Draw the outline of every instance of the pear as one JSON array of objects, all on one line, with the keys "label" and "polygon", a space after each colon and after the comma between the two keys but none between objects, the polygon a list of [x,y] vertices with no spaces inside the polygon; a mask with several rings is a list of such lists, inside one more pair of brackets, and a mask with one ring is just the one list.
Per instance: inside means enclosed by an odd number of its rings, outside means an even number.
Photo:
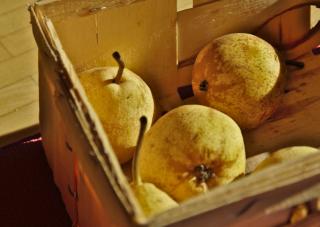
[{"label": "pear", "polygon": [[139,131],[139,118],[143,115],[148,118],[147,130],[150,128],[154,112],[154,103],[151,91],[147,84],[137,75],[128,69],[127,70],[118,52],[114,52],[113,56],[118,63],[120,67],[107,67],[95,68],[81,73],[79,77],[88,98],[100,119],[105,131],[116,154],[120,163],[124,163],[131,159],[135,150],[136,141]]},{"label": "pear", "polygon": [[184,105],[170,111],[158,120],[146,134],[139,156],[138,167],[142,180],[152,183],[167,193],[175,200],[179,202],[183,201],[198,194],[206,192],[209,189],[220,185],[227,184],[245,172],[245,153],[244,144],[240,128],[231,118],[221,112],[205,106],[199,105]]},{"label": "pear", "polygon": [[162,191],[153,184],[144,182],[143,183],[139,174],[139,169],[137,168],[139,157],[141,145],[146,127],[147,123],[147,118],[143,116],[140,120],[141,127],[138,139],[137,145],[136,152],[133,159],[133,167],[132,171],[133,175],[133,181],[131,185],[136,197],[137,198],[146,217],[149,217],[158,214],[167,210],[179,206],[171,197],[169,197],[166,193]]},{"label": "pear", "polygon": [[197,57],[193,68],[192,77],[192,85],[194,93],[200,104],[206,105],[212,107],[221,111],[233,118],[242,129],[249,129],[257,127],[272,115],[278,106],[284,93],[285,77],[285,73],[283,65],[279,58],[275,49],[267,42],[251,34],[239,33],[225,35],[214,40],[202,49]]},{"label": "pear", "polygon": [[282,163],[288,161],[298,159],[314,153],[319,152],[320,151],[316,148],[305,146],[295,146],[291,147],[283,148],[281,149],[271,153],[270,156],[265,159],[256,167],[255,171],[258,171],[266,168],[273,165]]}]

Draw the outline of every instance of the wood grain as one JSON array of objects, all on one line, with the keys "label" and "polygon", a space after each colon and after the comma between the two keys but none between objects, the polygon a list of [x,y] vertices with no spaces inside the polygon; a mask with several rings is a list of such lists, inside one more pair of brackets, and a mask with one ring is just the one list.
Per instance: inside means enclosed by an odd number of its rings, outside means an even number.
[{"label": "wood grain", "polygon": [[[29,16],[26,6],[20,7],[19,8],[6,13],[0,14],[0,36],[4,36],[11,33],[27,27],[29,26]],[[1,9],[3,9],[2,7],[1,5]]]},{"label": "wood grain", "polygon": [[235,0],[230,0],[226,1],[217,1],[197,7],[198,8],[183,11],[178,14],[178,38],[179,48],[178,57],[179,61],[185,60],[195,55],[206,44],[214,38],[226,33],[239,30],[239,31],[243,30],[243,27],[235,26],[235,28],[229,28],[236,22],[241,19],[254,15],[256,15],[264,10],[264,9],[277,2],[276,0],[260,1],[253,0],[244,2]]},{"label": "wood grain", "polygon": [[11,57],[9,53],[1,43],[0,46],[0,62],[4,61],[10,58]]},{"label": "wood grain", "polygon": [[315,0],[311,1],[305,0],[288,0],[248,1],[242,1],[229,0],[225,1],[215,1],[211,3],[203,5],[191,10],[186,10],[178,13],[178,41],[179,45],[178,50],[178,56],[179,62],[189,59],[197,54],[200,50],[203,47],[213,39],[227,33],[242,32],[246,32],[253,33],[259,30],[263,24],[267,22],[272,18],[288,10],[301,5],[308,4],[319,4],[319,1]]},{"label": "wood grain", "polygon": [[36,44],[33,35],[31,28],[31,26],[29,26],[25,28],[16,32],[10,34],[2,38],[0,38],[0,42],[4,45],[11,55],[16,56],[17,56],[24,53],[28,51],[36,48]]},{"label": "wood grain", "polygon": [[[21,139],[26,135],[23,133],[36,133],[39,120],[38,119],[38,88],[36,84],[31,77],[26,77],[18,82],[0,89],[0,146],[7,144],[16,140]],[[16,133],[16,135],[12,134]]]},{"label": "wood grain", "polygon": [[32,50],[25,52],[19,56],[13,57],[7,60],[0,63],[0,88],[16,83],[23,79],[27,76],[30,76],[36,73],[37,73],[37,49],[32,49]]}]

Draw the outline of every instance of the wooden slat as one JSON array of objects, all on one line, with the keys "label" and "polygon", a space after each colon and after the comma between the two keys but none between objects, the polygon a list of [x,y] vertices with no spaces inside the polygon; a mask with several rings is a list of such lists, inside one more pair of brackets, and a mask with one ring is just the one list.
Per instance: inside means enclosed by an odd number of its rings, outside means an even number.
[{"label": "wooden slat", "polygon": [[[176,24],[175,26],[177,8],[176,1],[168,0],[151,0],[134,2],[124,7],[112,7],[93,15],[81,17],[78,16],[67,18],[63,21],[53,22],[64,49],[67,53],[76,70],[81,71],[93,67],[111,65],[117,65],[112,56],[113,51],[119,51],[123,58],[127,67],[142,77],[152,89],[153,93],[156,97],[165,96],[169,93],[173,93],[172,89],[177,71],[176,66]],[[90,43],[90,45],[82,45],[85,43]]]},{"label": "wooden slat", "polygon": [[[29,15],[26,6],[24,6],[9,12],[5,14],[1,14],[0,17],[0,37],[3,36],[7,35],[11,33],[27,27],[29,26]],[[2,6],[1,4],[1,9],[3,9]]]},{"label": "wooden slat", "polygon": [[22,80],[12,85],[5,87],[0,90],[0,116],[4,116],[19,109],[19,107],[24,106],[30,103],[34,102],[38,100],[38,90],[36,85],[33,80],[29,77],[27,77]]},{"label": "wooden slat", "polygon": [[0,44],[0,62],[3,61],[4,61],[10,58],[11,57],[9,53],[1,43]]},{"label": "wooden slat", "polygon": [[310,28],[310,8],[309,6],[298,9],[296,9],[286,13],[280,17],[281,23],[281,44],[285,46],[291,45],[295,43],[296,41],[300,40],[309,32]]},{"label": "wooden slat", "polygon": [[38,85],[39,81],[39,75],[40,74],[36,73],[31,76],[31,77],[36,84]]},{"label": "wooden slat", "polygon": [[36,48],[36,44],[32,33],[31,26],[29,26],[24,29],[20,30],[19,31],[6,36],[2,38],[0,38],[0,41],[4,46],[13,56],[17,56],[24,53],[25,52]]},{"label": "wooden slat", "polygon": [[12,11],[20,7],[26,7],[27,4],[33,1],[31,0],[2,0],[1,3],[0,14],[5,13]]},{"label": "wooden slat", "polygon": [[217,1],[215,0],[193,0],[193,3],[194,7],[195,7],[206,4],[210,3],[214,1]]},{"label": "wooden slat", "polygon": [[39,105],[38,101],[36,101],[21,107],[16,111],[7,114],[7,115],[0,117],[0,147],[7,145],[16,141],[18,141],[28,136],[33,135],[39,132],[39,124],[38,113]]},{"label": "wooden slat", "polygon": [[277,204],[274,205],[265,210],[266,214],[270,214],[283,210],[288,209],[297,205],[305,203],[306,201],[310,201],[314,199],[316,199],[320,197],[320,184],[316,184],[316,185],[311,187],[288,198],[284,199]]},{"label": "wooden slat", "polygon": [[37,73],[37,49],[34,49],[17,56],[9,59],[0,63],[0,88],[4,87],[19,81],[26,77],[26,76],[30,76],[36,73]]},{"label": "wooden slat", "polygon": [[[318,89],[320,82],[320,71],[319,64],[320,56],[311,55],[311,51],[306,55],[296,60],[305,62],[305,68],[302,70],[294,69],[290,72],[289,77],[290,79],[286,89],[286,93],[281,105],[277,111],[268,122],[256,129],[245,133],[244,134],[247,155],[250,156],[263,152],[273,151],[285,146],[298,145],[320,146],[320,128],[316,126],[320,126],[320,117],[319,113],[320,109],[320,94]],[[273,141],[270,143],[265,141]]]},{"label": "wooden slat", "polygon": [[[229,32],[232,29],[228,28],[241,17],[247,17],[250,15],[254,15],[262,11],[262,10],[278,1],[275,0],[270,0],[266,1],[260,0],[259,1],[253,0],[244,2],[235,0],[230,0],[226,1],[215,1],[212,3],[208,4],[192,9],[180,12],[178,15],[178,21],[179,37],[178,41],[179,45],[179,54],[178,52],[179,61],[185,60],[196,54],[202,47],[216,37]],[[243,25],[239,30],[242,30]]]},{"label": "wooden slat", "polygon": [[32,135],[28,133],[34,133],[38,132],[38,88],[36,84],[31,77],[27,77],[13,84],[0,89],[0,146],[8,144],[16,140],[22,139],[25,136]]},{"label": "wooden slat", "polygon": [[276,17],[269,22],[256,32],[255,35],[262,37],[271,44],[276,47],[279,47],[281,44],[281,22],[280,17]]},{"label": "wooden slat", "polygon": [[293,225],[283,226],[286,227],[318,227],[320,222],[320,213],[318,212],[319,213],[315,213],[309,216],[308,217],[306,220],[302,220],[302,221],[297,223]]},{"label": "wooden slat", "polygon": [[193,0],[177,0],[177,12],[188,9],[193,8]]},{"label": "wooden slat", "polygon": [[[241,204],[240,208],[236,207],[242,211],[238,213],[233,210],[229,218],[222,218],[219,226],[229,226],[225,224],[231,222],[237,224],[244,223],[238,226],[248,226],[261,218],[265,216],[265,209],[278,202],[280,198],[284,198],[299,192],[302,188],[311,186],[319,182],[320,176],[320,153],[308,156],[302,160],[292,161],[277,165],[240,179],[228,185],[222,186],[210,191],[205,195],[198,196],[185,202],[178,207],[169,212],[161,214],[158,218],[155,218],[154,223],[173,223],[188,217],[196,217],[193,223],[190,219],[183,222],[185,224],[189,222],[195,225],[204,224],[201,226],[211,226],[213,223],[202,221],[201,216],[205,216],[208,211],[212,210],[212,213],[207,213],[212,220],[218,220],[213,218],[214,213],[214,209],[234,203],[246,199],[251,198],[251,200],[247,200],[245,204]],[[194,216],[202,214],[199,218]]]},{"label": "wooden slat", "polygon": [[179,51],[178,55],[179,61],[183,61],[197,54],[201,48],[213,39],[227,33],[238,32],[254,32],[271,18],[287,10],[300,5],[316,3],[319,4],[319,1],[314,0],[310,1],[306,0],[278,0],[258,1],[254,0],[244,1],[229,0],[227,1],[218,1],[198,7],[197,8],[183,11],[178,14],[179,36]]}]

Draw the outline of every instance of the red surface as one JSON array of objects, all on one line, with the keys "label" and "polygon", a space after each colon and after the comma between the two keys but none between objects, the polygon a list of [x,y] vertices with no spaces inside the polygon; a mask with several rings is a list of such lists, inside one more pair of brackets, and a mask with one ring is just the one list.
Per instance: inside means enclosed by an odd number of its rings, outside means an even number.
[{"label": "red surface", "polygon": [[37,140],[39,136],[36,137],[24,141],[0,149],[0,227],[68,227],[72,226],[71,221],[66,211],[59,192],[53,181],[52,173],[49,167],[42,147],[41,140]]}]

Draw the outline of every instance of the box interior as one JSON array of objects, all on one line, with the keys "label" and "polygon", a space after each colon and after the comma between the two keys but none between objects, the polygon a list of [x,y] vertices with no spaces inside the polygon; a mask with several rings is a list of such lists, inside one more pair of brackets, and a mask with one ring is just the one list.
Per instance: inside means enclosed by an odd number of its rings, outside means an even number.
[{"label": "box interior", "polygon": [[[262,4],[254,4],[251,9],[238,10],[239,5],[236,4],[229,6],[234,15],[233,19],[226,20],[223,2],[211,3],[177,13],[177,2],[172,0],[150,1],[143,0],[133,1],[127,0],[125,1],[111,1],[107,3],[103,1],[68,1],[68,5],[60,1],[42,1],[37,12],[42,14],[43,22],[48,28],[51,35],[55,33],[54,40],[58,40],[60,54],[65,55],[62,59],[70,62],[64,66],[69,67],[74,73],[71,78],[77,88],[82,89],[80,83],[76,81],[76,72],[80,72],[93,67],[115,65],[116,63],[111,56],[114,51],[119,51],[123,58],[127,67],[141,76],[151,88],[158,103],[160,112],[169,110],[184,103],[195,103],[194,99],[181,100],[176,88],[190,84],[191,80],[192,61],[196,52],[210,40],[220,35],[233,32],[256,32],[263,20],[270,17],[264,15],[271,12],[275,15],[283,9],[272,8],[275,1]],[[320,146],[320,129],[309,126],[314,125],[320,125],[320,98],[317,92],[317,87],[320,83],[319,76],[302,77],[306,73],[319,73],[315,56],[305,55],[301,58],[307,62],[304,74],[295,70],[289,71],[290,79],[288,87],[290,91],[299,86],[300,92],[287,92],[281,108],[267,123],[256,129],[244,133],[247,155],[250,157],[285,146],[298,145]],[[212,21],[212,23],[200,24],[198,15],[204,13],[203,7],[207,7],[206,21]],[[247,26],[249,20],[258,14],[262,15],[260,19]],[[89,106],[89,112],[94,115],[93,111],[86,99],[85,103]],[[224,188],[215,190],[216,195],[223,192]],[[214,9],[218,8],[224,9],[214,13],[209,13]],[[265,11],[270,5],[273,10]],[[103,134],[101,126],[98,126],[101,134]],[[224,26],[216,27],[217,23]],[[239,18],[239,23],[234,22]],[[252,179],[246,179],[249,183]],[[210,31],[205,33],[211,27]],[[270,32],[266,37],[270,36]]]}]

